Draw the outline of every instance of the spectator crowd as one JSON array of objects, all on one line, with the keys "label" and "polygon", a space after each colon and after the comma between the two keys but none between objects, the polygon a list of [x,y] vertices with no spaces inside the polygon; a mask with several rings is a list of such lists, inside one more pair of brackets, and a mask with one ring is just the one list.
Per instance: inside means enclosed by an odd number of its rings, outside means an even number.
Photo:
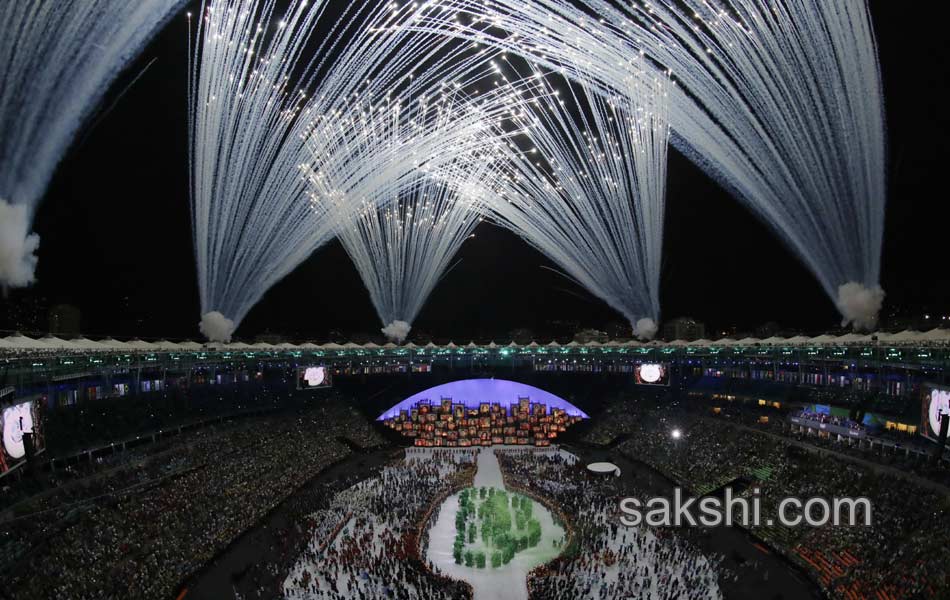
[{"label": "spectator crowd", "polygon": [[588,437],[591,441],[621,440],[616,448],[630,459],[643,461],[698,496],[728,485],[743,489],[746,496],[760,489],[763,514],[778,514],[778,503],[785,498],[869,498],[873,509],[871,526],[841,527],[790,527],[777,525],[756,527],[752,532],[791,560],[804,567],[833,598],[943,598],[950,594],[950,575],[943,538],[932,532],[950,517],[947,489],[893,474],[889,470],[827,452],[800,452],[799,440],[779,435],[790,431],[779,423],[763,426],[764,432],[745,425],[740,420],[713,416],[681,402],[626,402],[608,408]]},{"label": "spectator crowd", "polygon": [[175,438],[172,447],[146,450],[89,474],[79,473],[69,484],[19,503],[0,524],[0,542],[9,553],[5,555],[0,594],[20,600],[47,598],[172,598],[178,586],[265,514],[326,467],[351,453],[343,437],[358,445],[376,445],[381,441],[368,422],[341,399],[314,404],[307,408],[228,422]]}]

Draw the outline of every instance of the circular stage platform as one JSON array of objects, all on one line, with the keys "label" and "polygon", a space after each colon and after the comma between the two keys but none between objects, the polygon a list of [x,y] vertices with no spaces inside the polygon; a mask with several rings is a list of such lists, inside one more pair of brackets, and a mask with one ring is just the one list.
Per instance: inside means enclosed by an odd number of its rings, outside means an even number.
[{"label": "circular stage platform", "polygon": [[595,462],[587,465],[587,470],[592,474],[604,476],[620,476],[620,468],[612,463],[606,462]]}]

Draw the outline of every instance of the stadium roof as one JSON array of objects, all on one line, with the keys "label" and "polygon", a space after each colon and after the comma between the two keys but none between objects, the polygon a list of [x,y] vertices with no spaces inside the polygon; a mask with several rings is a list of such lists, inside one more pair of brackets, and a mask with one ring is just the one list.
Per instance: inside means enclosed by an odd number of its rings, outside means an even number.
[{"label": "stadium roof", "polygon": [[[429,342],[423,348],[410,342],[400,347],[390,342],[381,346],[372,342],[361,344],[349,342],[342,345],[334,342],[319,344],[308,342],[299,344],[283,343],[275,345],[263,342],[252,344],[237,342],[226,344],[204,344],[191,340],[176,342],[161,340],[153,342],[135,339],[125,341],[109,338],[96,341],[83,337],[67,340],[52,336],[33,338],[17,333],[0,339],[0,351],[23,352],[57,351],[88,352],[164,352],[209,350],[226,351],[321,350],[366,350],[399,349],[456,350],[462,348],[451,342],[442,346]],[[814,337],[796,336],[791,338],[771,337],[761,340],[749,337],[739,340],[725,338],[714,341],[703,339],[693,341],[677,340],[669,342],[653,341],[646,344],[636,341],[612,341],[605,343],[591,342],[584,344],[573,341],[563,345],[553,341],[544,345],[533,341],[522,346],[514,342],[482,345],[469,342],[464,348],[529,348],[533,350],[568,348],[574,350],[589,348],[622,349],[644,347],[745,347],[758,345],[797,346],[860,344],[904,345],[911,344],[950,344],[950,329],[937,328],[924,332],[907,330],[896,333],[861,334],[849,333],[839,336],[827,334]]]}]

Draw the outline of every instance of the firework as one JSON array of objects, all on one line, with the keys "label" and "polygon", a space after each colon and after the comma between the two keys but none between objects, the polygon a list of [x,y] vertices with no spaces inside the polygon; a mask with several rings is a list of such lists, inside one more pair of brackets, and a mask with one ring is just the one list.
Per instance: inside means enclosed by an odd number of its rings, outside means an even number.
[{"label": "firework", "polygon": [[16,287],[30,284],[33,280],[39,237],[28,232],[36,209],[56,168],[81,127],[88,119],[116,77],[141,50],[159,26],[183,4],[183,0],[150,0],[146,2],[130,2],[126,0],[13,0],[0,3],[0,19],[5,33],[0,38],[0,70],[3,74],[3,84],[0,88],[0,210],[4,215],[0,236],[0,285]]},{"label": "firework", "polygon": [[674,144],[764,221],[808,266],[842,313],[844,321],[862,329],[874,326],[884,295],[878,284],[885,198],[885,137],[881,81],[869,14],[865,0],[826,2],[819,0],[758,1],[661,0],[650,3],[617,3],[604,0],[582,0],[581,4],[547,0],[527,4],[510,0],[449,0],[422,4],[413,25],[422,31],[438,31],[517,54],[588,85],[601,96],[624,94],[637,84],[645,62],[669,70],[677,84],[670,92],[669,116]]}]

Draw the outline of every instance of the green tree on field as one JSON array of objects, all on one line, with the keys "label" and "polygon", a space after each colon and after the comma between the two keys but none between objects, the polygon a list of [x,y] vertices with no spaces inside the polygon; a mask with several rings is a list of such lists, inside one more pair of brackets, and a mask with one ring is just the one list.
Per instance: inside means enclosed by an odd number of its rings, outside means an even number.
[{"label": "green tree on field", "polygon": [[539,522],[535,519],[531,519],[528,524],[528,537],[529,545],[532,547],[536,546],[539,542],[541,537],[541,528]]},{"label": "green tree on field", "polygon": [[511,539],[502,550],[502,560],[504,564],[508,564],[513,558],[515,553],[514,547],[514,543]]}]

